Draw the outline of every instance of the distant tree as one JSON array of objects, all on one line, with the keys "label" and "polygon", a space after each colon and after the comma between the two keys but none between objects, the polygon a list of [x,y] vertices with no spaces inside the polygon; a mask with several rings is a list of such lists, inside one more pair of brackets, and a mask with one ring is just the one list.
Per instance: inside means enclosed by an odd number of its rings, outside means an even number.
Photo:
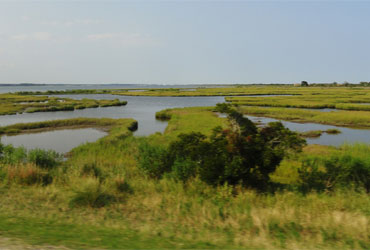
[{"label": "distant tree", "polygon": [[301,85],[302,87],[306,87],[309,86],[308,82],[306,81],[301,81]]},{"label": "distant tree", "polygon": [[345,86],[350,86],[350,83],[346,81],[344,81],[343,84]]}]

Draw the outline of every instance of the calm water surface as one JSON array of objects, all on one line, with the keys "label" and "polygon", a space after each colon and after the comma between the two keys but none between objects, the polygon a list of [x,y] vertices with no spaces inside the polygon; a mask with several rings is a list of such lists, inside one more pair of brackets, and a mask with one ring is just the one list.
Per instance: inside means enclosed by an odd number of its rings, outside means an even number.
[{"label": "calm water surface", "polygon": [[32,113],[28,113],[13,115],[0,116],[0,126],[10,125],[17,123],[23,123],[43,121],[47,120],[64,119],[80,117],[105,118],[132,118],[138,121],[139,126],[137,132],[136,130],[135,135],[148,135],[157,132],[163,132],[167,126],[167,122],[159,121],[155,119],[155,113],[164,109],[180,107],[209,106],[215,106],[217,103],[224,102],[224,97],[140,97],[109,95],[101,94],[103,95],[59,95],[62,97],[76,99],[90,98],[93,99],[114,99],[127,100],[128,104],[125,106],[115,107],[95,108],[71,111],[46,112]]},{"label": "calm water surface", "polygon": [[[139,125],[135,135],[142,136],[151,134],[157,132],[163,132],[167,126],[167,122],[159,121],[155,119],[155,113],[163,109],[181,107],[208,106],[213,106],[220,102],[224,102],[224,97],[160,97],[130,96],[100,95],[59,95],[62,97],[77,99],[87,98],[96,99],[113,99],[128,100],[127,106],[89,109],[70,111],[29,113],[14,115],[0,116],[0,126],[3,126],[23,122],[23,123],[80,117],[106,118],[132,118],[138,121]],[[16,145],[23,145],[27,148],[39,147],[53,149],[59,152],[66,152],[78,145],[87,141],[94,141],[100,137],[104,136],[104,132],[93,129],[83,129],[79,130],[72,130],[56,131],[25,135],[21,135],[2,138],[3,143],[10,143]],[[328,145],[339,145],[345,142],[361,142],[370,143],[370,130],[353,129],[333,126],[310,123],[303,124],[283,121],[283,124],[292,130],[298,131],[321,130],[326,130],[332,128],[338,128],[342,133],[337,135],[324,134],[319,138],[307,139],[308,143]],[[259,121],[263,123],[267,123],[276,120],[268,118],[249,116],[254,121]]]},{"label": "calm water surface", "polygon": [[17,147],[22,146],[28,149],[40,148],[43,149],[51,149],[57,152],[62,153],[67,153],[73,148],[83,143],[89,142],[93,142],[106,135],[107,133],[96,129],[88,128],[83,129],[72,129],[49,131],[40,133],[30,134],[25,134],[13,136],[3,136],[1,139],[2,143],[7,144],[12,144]]},{"label": "calm water surface", "polygon": [[[98,108],[70,111],[48,112],[28,113],[13,115],[0,116],[0,126],[10,125],[17,123],[25,123],[59,119],[63,119],[81,117],[104,118],[132,118],[138,121],[139,126],[135,134],[141,136],[148,135],[157,132],[164,132],[168,122],[159,121],[155,119],[155,113],[164,109],[180,107],[207,106],[213,106],[220,102],[224,101],[224,97],[138,97],[124,96],[102,95],[60,95],[63,97],[77,99],[87,98],[98,99],[113,99],[128,100],[127,106]],[[36,147],[53,149],[61,153],[67,152],[78,145],[87,141],[94,141],[105,135],[103,132],[92,129],[77,130],[51,131],[41,133],[33,134],[10,136],[3,136],[1,140],[5,144],[12,144],[16,146],[24,145],[27,149]]]},{"label": "calm water surface", "polygon": [[[320,130],[337,129],[341,131],[341,134],[335,134],[337,135],[323,133],[321,137],[315,138],[306,138],[307,144],[314,144],[329,145],[338,146],[344,143],[354,143],[359,142],[370,143],[370,130],[364,129],[354,129],[350,128],[327,125],[318,124],[314,123],[298,123],[286,121],[281,121],[283,125],[293,131],[304,132],[312,130]],[[259,123],[266,124],[270,122],[274,122],[279,120],[270,118],[250,116],[245,116],[253,121]]]}]

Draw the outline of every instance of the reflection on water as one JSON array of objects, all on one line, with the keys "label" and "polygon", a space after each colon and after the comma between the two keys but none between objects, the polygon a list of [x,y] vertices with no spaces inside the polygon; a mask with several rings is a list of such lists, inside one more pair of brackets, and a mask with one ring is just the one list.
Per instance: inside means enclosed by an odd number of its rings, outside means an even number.
[{"label": "reflection on water", "polygon": [[11,144],[16,147],[23,146],[27,149],[41,148],[42,149],[50,149],[54,150],[59,153],[64,153],[68,152],[73,148],[83,143],[89,142],[93,142],[106,135],[107,133],[96,129],[88,128],[83,129],[71,129],[50,131],[38,133],[30,134],[24,134],[12,136],[2,136],[1,139],[2,143],[7,144]]}]

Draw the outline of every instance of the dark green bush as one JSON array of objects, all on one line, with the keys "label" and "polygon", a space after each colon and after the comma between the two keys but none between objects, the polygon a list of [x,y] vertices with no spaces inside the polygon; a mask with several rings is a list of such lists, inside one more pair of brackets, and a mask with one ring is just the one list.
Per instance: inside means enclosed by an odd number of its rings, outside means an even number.
[{"label": "dark green bush", "polygon": [[115,181],[115,186],[118,192],[122,193],[126,193],[129,194],[133,193],[133,190],[132,187],[128,184],[129,183],[122,178],[117,178]]},{"label": "dark green bush", "polygon": [[370,162],[367,157],[365,159],[347,154],[342,155],[336,155],[328,157],[324,157],[308,158],[303,161],[302,167],[299,171],[300,182],[299,187],[301,191],[308,192],[312,190],[321,191],[330,191],[336,188],[343,188],[350,187],[358,189],[359,188],[364,188],[368,193],[370,190]]},{"label": "dark green bush", "polygon": [[185,181],[193,177],[195,177],[196,173],[198,172],[196,168],[197,168],[198,164],[194,161],[187,158],[183,159],[176,159],[172,167],[171,172],[168,176],[169,176],[176,179],[181,181]]},{"label": "dark green bush", "polygon": [[47,169],[51,169],[55,167],[59,164],[61,160],[61,156],[59,154],[52,150],[33,149],[28,152],[27,161],[35,164],[41,168]]},{"label": "dark green bush", "polygon": [[167,152],[165,148],[158,146],[152,146],[145,142],[142,142],[139,146],[140,157],[139,158],[139,166],[145,173],[151,177],[155,178],[159,178],[163,176],[164,173],[169,172],[170,168],[166,160],[167,156]]},{"label": "dark green bush", "polygon": [[292,151],[296,151],[300,150],[305,141],[296,134],[283,126],[280,122],[270,123],[266,127],[259,129],[248,119],[236,111],[230,110],[228,116],[230,124],[229,129],[224,130],[219,127],[214,129],[212,136],[208,137],[200,133],[193,132],[188,134],[181,134],[176,141],[172,142],[167,149],[152,146],[145,144],[140,147],[140,166],[149,176],[160,178],[165,174],[173,177],[179,180],[185,181],[192,177],[199,176],[202,181],[212,185],[217,185],[227,183],[233,185],[240,183],[246,186],[252,187],[260,190],[264,190],[268,188],[270,183],[269,175],[274,171],[285,155]]},{"label": "dark green bush", "polygon": [[217,112],[224,113],[229,113],[232,109],[232,105],[227,103],[217,103],[215,109]]}]

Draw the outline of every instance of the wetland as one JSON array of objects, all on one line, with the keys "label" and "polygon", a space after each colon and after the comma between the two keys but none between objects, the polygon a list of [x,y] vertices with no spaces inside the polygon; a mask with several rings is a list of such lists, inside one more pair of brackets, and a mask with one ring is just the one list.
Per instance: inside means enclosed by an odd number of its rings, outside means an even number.
[{"label": "wetland", "polygon": [[[54,89],[50,92],[41,91],[36,94],[4,94],[3,114],[0,118],[0,190],[1,200],[0,231],[3,236],[21,238],[30,244],[66,246],[72,248],[185,248],[315,248],[318,244],[324,248],[368,248],[370,243],[368,236],[370,175],[370,125],[369,110],[357,108],[358,103],[369,103],[370,88],[356,87],[316,87],[268,86],[236,86],[220,88],[154,88],[78,90]],[[73,110],[36,110],[31,114],[18,105],[31,105],[46,108],[55,105],[75,104]],[[99,104],[83,109],[75,108],[83,103]],[[68,156],[62,161],[54,151]],[[125,105],[108,105],[120,102]],[[7,114],[7,109],[15,111]]]}]

